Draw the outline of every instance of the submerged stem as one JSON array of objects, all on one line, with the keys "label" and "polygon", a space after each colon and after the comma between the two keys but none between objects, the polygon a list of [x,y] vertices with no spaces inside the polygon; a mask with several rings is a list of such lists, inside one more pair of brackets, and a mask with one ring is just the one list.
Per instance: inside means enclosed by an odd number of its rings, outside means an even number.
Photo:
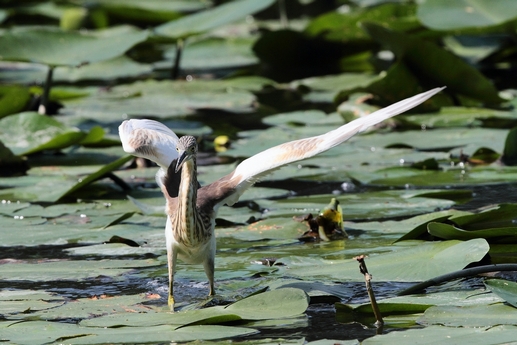
[{"label": "submerged stem", "polygon": [[180,68],[181,58],[184,46],[184,42],[181,38],[177,40],[176,45],[176,53],[173,66],[171,73],[171,79],[174,80],[178,78],[180,73]]},{"label": "submerged stem", "polygon": [[38,113],[42,115],[47,115],[49,97],[50,91],[52,84],[52,80],[54,68],[54,66],[49,66],[48,69],[46,80],[44,86],[43,95],[42,93],[40,104],[38,108]]},{"label": "submerged stem", "polygon": [[284,29],[288,28],[289,24],[287,15],[286,8],[285,0],[278,0],[278,4],[280,21],[281,24]]}]

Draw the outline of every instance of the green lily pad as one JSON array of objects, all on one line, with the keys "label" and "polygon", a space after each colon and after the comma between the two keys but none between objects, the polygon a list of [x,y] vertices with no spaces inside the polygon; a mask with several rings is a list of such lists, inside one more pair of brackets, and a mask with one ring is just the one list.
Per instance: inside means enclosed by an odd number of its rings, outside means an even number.
[{"label": "green lily pad", "polygon": [[438,128],[465,127],[478,127],[482,126],[486,123],[490,123],[501,124],[496,128],[508,128],[508,124],[515,123],[517,118],[513,112],[490,109],[470,107],[442,107],[438,113],[428,114],[403,115],[396,118],[402,122],[405,126],[415,126],[419,128],[431,129]]},{"label": "green lily pad", "polygon": [[478,327],[489,327],[495,325],[515,325],[513,320],[517,315],[517,308],[500,303],[489,305],[480,305],[456,307],[452,306],[435,306],[430,308],[425,311],[424,315],[419,318],[417,322],[423,325],[436,325],[438,324],[453,327],[465,327],[469,328]]},{"label": "green lily pad", "polygon": [[499,183],[506,183],[517,180],[517,170],[512,168],[493,166],[488,167],[458,168],[451,169],[444,171],[432,171],[401,168],[380,169],[374,172],[359,172],[351,171],[350,175],[354,178],[364,183],[381,186],[418,187],[467,187],[479,185],[487,185]]},{"label": "green lily pad", "polygon": [[368,35],[360,28],[359,24],[366,21],[371,22],[377,22],[397,30],[410,30],[416,28],[420,25],[414,16],[416,10],[414,4],[403,4],[400,6],[390,3],[381,3],[376,6],[363,6],[358,10],[351,13],[339,13],[339,11],[332,11],[321,15],[310,22],[305,31],[308,35],[315,36],[323,35],[327,40],[353,43],[356,41],[363,42],[368,40]]},{"label": "green lily pad", "polygon": [[[362,23],[363,27],[374,39],[387,46],[398,57],[402,59],[414,70],[418,70],[422,78],[427,78],[434,81],[437,85],[447,85],[447,90],[473,98],[489,104],[498,104],[502,102],[494,85],[477,70],[456,56],[439,47],[433,43],[400,32],[392,31],[379,25],[371,23]],[[475,87],[466,87],[466,85],[475,85]]]},{"label": "green lily pad", "polygon": [[497,344],[512,342],[515,338],[515,332],[517,332],[517,327],[513,326],[500,326],[477,328],[478,329],[468,328],[457,328],[441,326],[430,326],[422,329],[412,329],[401,332],[391,332],[387,334],[377,335],[363,341],[362,344],[367,345],[375,345],[379,344],[386,345],[410,345],[421,342],[451,345],[461,343],[466,343],[474,345]]},{"label": "green lily pad", "polygon": [[[464,212],[451,209],[452,210],[441,211],[429,213],[411,218],[409,221],[415,225],[412,229],[406,233],[400,238],[396,242],[401,241],[415,239],[417,239],[428,232],[427,227],[429,223],[434,222],[439,222],[444,221],[456,215],[461,215],[468,214],[468,212]],[[411,220],[417,221],[414,224]]]},{"label": "green lily pad", "polygon": [[517,243],[517,227],[495,228],[471,231],[467,231],[451,225],[433,222],[432,222],[427,225],[429,234],[444,239],[448,239],[467,240],[475,238],[484,238],[491,242],[516,243]]},{"label": "green lily pad", "polygon": [[2,338],[14,343],[31,345],[41,344],[42,341],[47,342],[59,341],[66,338],[66,342],[72,344],[102,344],[111,343],[124,344],[131,343],[166,342],[174,341],[183,342],[198,340],[209,340],[226,338],[231,337],[243,336],[256,333],[256,330],[248,328],[227,326],[209,325],[191,326],[175,329],[167,325],[151,327],[98,328],[80,327],[74,324],[54,322],[36,321],[22,322],[14,324],[2,330]]},{"label": "green lily pad", "polygon": [[[446,200],[433,198],[420,197],[419,194],[423,194],[427,191],[422,190],[418,191],[409,191],[393,191],[371,192],[358,194],[352,193],[343,194],[337,197],[340,202],[343,206],[345,220],[360,219],[370,219],[389,218],[404,215],[414,215],[439,208],[446,208],[451,206],[455,203],[450,200]],[[259,204],[268,210],[265,216],[270,217],[291,217],[294,215],[304,215],[310,213],[317,214],[329,201],[333,197],[337,195],[311,195],[313,196],[293,197],[276,201],[272,200],[268,200],[260,201]]]},{"label": "green lily pad", "polygon": [[[186,44],[182,56],[181,68],[187,70],[208,70],[228,68],[237,68],[256,64],[259,61],[253,53],[252,48],[255,38],[236,38],[230,39],[224,38],[210,38]],[[155,64],[155,67],[171,68],[171,60],[176,56],[176,47],[164,52],[164,57],[169,60],[162,63]]]},{"label": "green lily pad", "polygon": [[254,295],[244,298],[232,304],[225,306],[219,306],[196,310],[191,310],[174,313],[147,313],[144,318],[141,314],[132,313],[116,314],[85,320],[80,323],[82,326],[95,327],[109,327],[132,326],[145,327],[161,325],[215,324],[239,320],[252,320],[279,319],[296,316],[305,312],[308,305],[308,298],[306,293],[299,289],[293,288],[282,288]]},{"label": "green lily pad", "polygon": [[156,35],[164,36],[174,38],[182,38],[211,30],[224,25],[229,24],[268,7],[272,5],[273,0],[263,0],[259,2],[251,0],[238,0],[214,7],[214,8],[198,12],[163,24],[155,28]]},{"label": "green lily pad", "polygon": [[308,225],[296,221],[291,218],[271,218],[256,222],[246,226],[226,228],[227,229],[220,229],[216,232],[218,237],[230,237],[246,241],[253,241],[267,239],[283,239],[287,240],[289,239],[294,241],[298,238],[305,232],[308,230]]},{"label": "green lily pad", "polygon": [[291,87],[297,87],[304,86],[316,91],[335,91],[359,89],[364,88],[380,78],[378,75],[372,75],[365,73],[342,73],[344,74],[330,75],[318,77],[313,77],[297,80],[290,83]]},{"label": "green lily pad", "polygon": [[[478,261],[489,251],[488,243],[483,239],[475,239],[466,242],[454,241],[447,241],[434,243],[428,242],[421,242],[417,245],[406,249],[393,247],[393,253],[384,253],[370,256],[366,261],[369,272],[373,275],[373,281],[420,281],[427,280],[440,275],[462,269],[470,263]],[[294,257],[280,259],[289,268],[285,273],[293,276],[307,278],[329,278],[341,281],[345,279],[355,281],[365,280],[363,276],[359,271],[357,260],[320,260],[309,258],[299,258]]]},{"label": "green lily pad", "polygon": [[427,0],[419,4],[417,14],[420,21],[425,25],[436,30],[451,30],[467,28],[477,28],[498,25],[510,21],[516,17],[517,7],[514,3],[508,3],[503,0],[498,0],[492,1],[489,5],[483,1],[462,0],[452,3],[446,0],[441,0],[431,1]]},{"label": "green lily pad", "polygon": [[154,25],[175,19],[187,13],[204,9],[207,5],[200,0],[192,1],[176,1],[148,0],[144,2],[136,0],[97,0],[96,3],[102,11],[105,11],[108,17],[116,20],[120,20],[141,23],[144,25]]},{"label": "green lily pad", "polygon": [[109,81],[125,78],[134,78],[152,73],[152,67],[147,64],[138,63],[123,55],[115,58],[81,66],[79,67],[72,67],[64,66],[58,67],[54,70],[53,79],[56,82],[73,82],[98,80]]},{"label": "green lily pad", "polygon": [[36,201],[55,202],[82,189],[86,186],[114,171],[131,159],[128,155],[120,158],[104,166],[98,167],[94,166],[90,166],[86,168],[82,167],[81,171],[78,175],[74,175],[73,169],[69,168],[68,173],[72,175],[64,174],[56,168],[54,174],[49,170],[44,169],[37,174],[33,169],[33,175],[24,176],[19,178],[15,181],[11,179],[0,179],[0,185],[8,188],[0,191],[0,196],[12,200],[27,200]]},{"label": "green lily pad", "polygon": [[64,148],[77,143],[84,139],[87,134],[74,128],[68,128],[52,118],[32,112],[25,112],[0,119],[0,128],[4,128],[0,132],[0,138],[16,155],[25,155],[45,150],[52,150]]},{"label": "green lily pad", "polygon": [[486,209],[481,212],[461,215],[456,216],[451,218],[452,221],[460,227],[469,230],[480,230],[489,228],[512,227],[515,223],[515,213],[517,209],[517,204],[501,204]]},{"label": "green lily pad", "polygon": [[508,303],[517,308],[517,283],[510,281],[499,279],[489,279],[484,282],[485,286],[495,294],[499,296],[503,299]]},{"label": "green lily pad", "polygon": [[4,290],[0,292],[0,306],[2,311],[1,314],[5,317],[10,314],[18,314],[30,311],[31,312],[54,308],[63,304],[64,304],[64,298],[43,291],[29,290]]},{"label": "green lily pad", "polygon": [[69,301],[56,305],[54,302],[54,307],[43,310],[36,311],[31,307],[29,302],[26,302],[26,308],[30,308],[31,312],[24,315],[15,315],[10,317],[10,319],[22,319],[37,320],[54,321],[72,319],[84,319],[93,317],[97,315],[104,315],[114,313],[123,313],[129,311],[137,313],[145,313],[150,309],[141,303],[152,301],[152,299],[142,293],[138,295],[110,296],[94,296],[91,298],[83,298]]},{"label": "green lily pad", "polygon": [[30,100],[30,96],[29,89],[26,87],[14,85],[7,85],[3,86],[0,86],[0,118],[4,117],[8,115],[17,113],[25,110]]},{"label": "green lily pad", "polygon": [[[494,294],[486,294],[484,290],[458,290],[424,294],[412,295],[395,297],[377,300],[382,315],[405,314],[415,314],[422,313],[432,306],[469,306],[488,305],[501,302],[501,298]],[[358,305],[354,305],[337,303],[336,307],[338,314],[346,313],[365,314],[371,315],[373,311],[370,303]]]},{"label": "green lily pad", "polygon": [[150,80],[126,85],[115,86],[108,91],[99,93],[96,97],[83,98],[64,102],[66,109],[66,114],[79,115],[86,113],[91,117],[105,121],[107,119],[119,121],[122,113],[132,117],[150,116],[167,118],[177,116],[183,116],[196,113],[196,109],[207,108],[247,113],[253,111],[253,104],[255,97],[243,87],[239,87],[238,83],[234,84],[230,81],[210,81],[194,80],[190,82],[182,81],[161,81]]},{"label": "green lily pad", "polygon": [[23,280],[36,281],[79,280],[101,276],[114,277],[128,272],[135,268],[151,267],[158,263],[154,260],[130,260],[132,261],[119,260],[83,261],[85,260],[73,261],[60,260],[55,261],[32,263],[11,263],[0,266],[0,278],[7,281],[14,280],[25,281]]},{"label": "green lily pad", "polygon": [[[143,246],[134,247],[121,243],[106,243],[94,245],[69,248],[65,251],[71,255],[85,256],[86,255],[90,256],[97,255],[102,257],[113,256],[129,256],[133,255],[156,254],[158,248],[150,246],[141,247]],[[165,248],[159,248],[162,250]]]},{"label": "green lily pad", "polygon": [[517,165],[517,127],[514,127],[508,134],[506,138],[503,154],[501,160],[504,164],[509,165]]},{"label": "green lily pad", "polygon": [[148,35],[146,31],[128,30],[109,30],[95,34],[63,31],[53,28],[40,27],[36,28],[32,27],[26,28],[21,27],[5,32],[0,38],[0,48],[3,60],[11,60],[37,62],[53,66],[65,65],[70,66],[78,66],[82,64],[111,59],[122,54],[134,45],[145,40]]}]

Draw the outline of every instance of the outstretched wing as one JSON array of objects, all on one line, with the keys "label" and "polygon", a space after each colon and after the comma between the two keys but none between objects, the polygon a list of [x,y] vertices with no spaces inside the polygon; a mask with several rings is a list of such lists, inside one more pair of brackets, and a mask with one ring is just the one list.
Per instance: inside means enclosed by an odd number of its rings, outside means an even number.
[{"label": "outstretched wing", "polygon": [[148,159],[156,163],[166,172],[173,160],[178,159],[178,154],[176,149],[178,140],[179,140],[176,134],[166,126],[156,121],[144,119],[143,120],[131,119],[123,122],[119,127],[119,133],[124,151],[135,156]]},{"label": "outstretched wing", "polygon": [[201,189],[199,197],[211,200],[212,205],[216,209],[223,204],[233,205],[246,189],[250,187],[262,177],[286,164],[308,158],[316,155],[342,143],[356,134],[364,131],[369,127],[389,118],[402,113],[422,103],[443,89],[443,87],[433,89],[398,102],[364,117],[357,119],[323,135],[288,142],[271,148],[261,152],[241,162],[232,173]]},{"label": "outstretched wing", "polygon": [[181,172],[176,172],[174,168],[169,170],[173,161],[177,160],[178,154],[176,149],[179,138],[174,132],[164,125],[156,121],[144,119],[131,119],[123,122],[119,127],[119,133],[124,151],[135,156],[148,159],[156,163],[161,167],[156,174],[156,181],[162,190],[165,188],[170,197],[174,197],[178,195]]}]

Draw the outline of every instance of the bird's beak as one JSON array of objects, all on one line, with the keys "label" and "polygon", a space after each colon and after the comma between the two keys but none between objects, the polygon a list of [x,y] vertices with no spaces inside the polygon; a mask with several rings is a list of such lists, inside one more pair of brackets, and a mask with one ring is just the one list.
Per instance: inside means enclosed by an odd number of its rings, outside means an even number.
[{"label": "bird's beak", "polygon": [[186,161],[188,156],[186,151],[182,151],[179,156],[177,160],[175,169],[175,173],[179,173],[178,172],[182,167],[183,163]]}]

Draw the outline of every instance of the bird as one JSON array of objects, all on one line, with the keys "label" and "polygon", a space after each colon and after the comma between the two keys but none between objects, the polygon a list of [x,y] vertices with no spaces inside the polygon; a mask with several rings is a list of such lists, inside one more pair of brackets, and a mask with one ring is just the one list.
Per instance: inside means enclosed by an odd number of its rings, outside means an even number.
[{"label": "bird", "polygon": [[166,200],[165,206],[166,220],[165,233],[168,269],[168,306],[172,312],[175,304],[173,287],[177,258],[188,264],[202,264],[209,283],[209,296],[215,295],[214,280],[214,262],[216,250],[216,244],[214,232],[216,215],[221,205],[233,205],[246,190],[263,177],[275,170],[287,164],[309,158],[337,146],[353,136],[382,121],[411,109],[420,104],[445,88],[441,86],[403,100],[352,121],[322,135],[287,142],[273,147],[256,154],[240,162],[232,172],[205,186],[201,186],[197,178],[197,160],[198,147],[195,137],[186,135],[179,138],[171,129],[159,122],[147,119],[132,119],[123,121],[119,128],[119,134],[124,151],[134,156],[148,159],[160,166],[155,178]]}]

